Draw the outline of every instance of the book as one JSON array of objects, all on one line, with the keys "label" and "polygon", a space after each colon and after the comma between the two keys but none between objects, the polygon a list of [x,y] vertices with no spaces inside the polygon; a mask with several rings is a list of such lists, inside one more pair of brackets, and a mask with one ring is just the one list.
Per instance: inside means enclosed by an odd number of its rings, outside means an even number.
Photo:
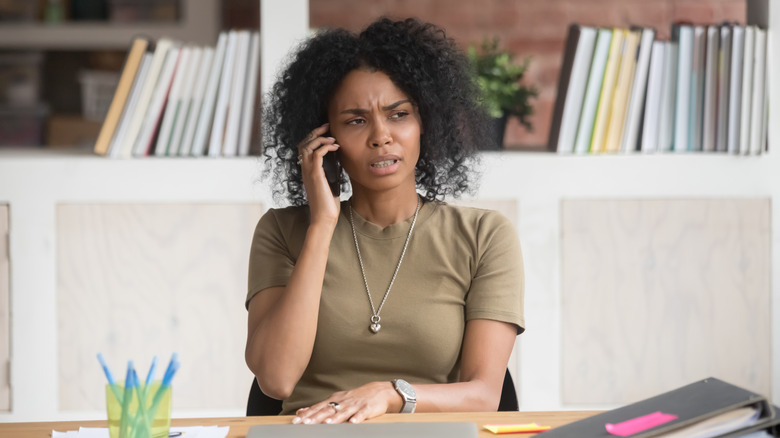
[{"label": "book", "polygon": [[[718,379],[710,377],[652,397],[571,423],[539,434],[539,438],[553,438],[627,436],[634,438],[685,436],[730,437],[742,436],[755,431],[774,430],[779,421],[775,407],[769,403],[766,397]],[[705,434],[694,434],[703,430],[710,432]]]},{"label": "book", "polygon": [[637,59],[636,58],[641,35],[641,30],[638,28],[632,28],[626,35],[624,42],[615,90],[612,101],[605,143],[605,152],[619,152],[627,110],[628,99],[633,83]]},{"label": "book", "polygon": [[655,36],[655,30],[651,28],[642,28],[641,35],[636,61],[636,67],[629,97],[624,129],[620,150],[624,152],[631,152],[637,150],[638,141],[646,95],[651,53]]},{"label": "book", "polygon": [[177,156],[181,147],[185,127],[189,114],[191,110],[196,78],[199,72],[203,52],[203,48],[195,46],[191,50],[190,58],[187,64],[186,75],[182,84],[179,96],[179,113],[172,129],[167,155],[170,156]]},{"label": "book", "polygon": [[658,152],[668,152],[673,149],[675,110],[677,86],[677,74],[678,44],[672,40],[666,44],[664,52],[665,57],[664,62],[664,71],[662,87],[661,108],[658,137]]},{"label": "book", "polygon": [[742,72],[741,102],[740,106],[739,133],[739,153],[743,155],[749,153],[750,135],[750,125],[752,105],[753,87],[753,74],[756,26],[749,25],[745,27]]},{"label": "book", "polygon": [[685,152],[691,149],[692,145],[689,144],[689,124],[691,96],[691,83],[693,52],[693,26],[685,24],[674,24],[672,27],[672,37],[678,44],[677,79],[677,88],[674,112],[675,115],[673,149],[677,152]]},{"label": "book", "polygon": [[697,151],[702,151],[702,145],[703,108],[704,100],[704,68],[706,57],[706,27],[697,24],[693,29],[693,45],[691,65],[690,100],[689,107],[690,113],[688,119],[688,150]]},{"label": "book", "polygon": [[249,48],[251,41],[251,33],[247,30],[241,30],[237,32],[236,46],[234,58],[233,74],[227,108],[225,131],[223,138],[222,151],[222,156],[236,156],[238,153],[238,139],[240,130],[241,114],[243,107],[243,102],[246,91],[245,89],[249,56]]},{"label": "book", "polygon": [[653,41],[648,76],[647,89],[644,112],[644,116],[640,149],[644,152],[656,152],[659,148],[659,134],[660,120],[662,113],[661,108],[661,104],[663,93],[665,51],[667,47],[668,43],[661,41]]},{"label": "book", "polygon": [[241,129],[239,137],[239,145],[238,156],[249,156],[251,141],[254,116],[254,110],[256,102],[256,95],[258,83],[259,60],[260,54],[260,37],[259,32],[253,31],[251,37],[249,55],[250,56],[247,74],[244,103],[242,111]]},{"label": "book", "polygon": [[709,25],[706,31],[706,50],[704,70],[704,93],[702,122],[701,149],[706,152],[714,152],[716,147],[718,100],[718,90],[719,86],[718,79],[719,26]]},{"label": "book", "polygon": [[731,28],[732,36],[729,81],[729,104],[727,120],[727,152],[731,154],[738,154],[740,149],[739,143],[740,139],[740,121],[742,97],[742,87],[743,83],[742,79],[745,42],[744,38],[745,32],[744,26],[739,25],[735,25]]},{"label": "book", "polygon": [[177,118],[180,116],[182,90],[189,70],[191,71],[189,63],[192,52],[192,47],[186,46],[181,49],[171,84],[164,110],[154,150],[155,156],[167,156],[168,150],[172,136],[173,128]]},{"label": "book", "polygon": [[180,56],[180,47],[176,44],[168,50],[166,58],[156,83],[147,109],[143,115],[143,122],[135,141],[132,152],[134,156],[140,157],[149,155],[152,151],[152,146],[159,127],[166,101],[168,97],[173,79]]},{"label": "book", "polygon": [[212,124],[209,143],[208,156],[214,157],[221,156],[224,137],[232,80],[238,40],[238,33],[235,29],[228,32],[228,39],[225,54],[224,62],[214,112],[214,118]]},{"label": "book", "polygon": [[716,146],[715,150],[718,152],[726,152],[728,149],[728,120],[730,101],[730,82],[732,37],[731,26],[729,23],[723,23],[719,29],[718,64],[718,89],[716,141]]},{"label": "book", "polygon": [[130,115],[131,117],[127,130],[118,151],[119,157],[126,158],[132,156],[135,143],[142,126],[148,107],[157,84],[157,80],[165,62],[168,51],[173,45],[172,39],[162,38],[155,44],[154,53],[150,66],[134,112]]},{"label": "book", "polygon": [[765,80],[766,76],[767,56],[766,50],[767,44],[767,31],[763,29],[757,28],[755,36],[755,49],[753,73],[753,89],[749,143],[749,153],[755,155],[762,153],[764,146],[764,133],[767,129],[764,116],[766,104],[766,84]]},{"label": "book", "polygon": [[194,137],[191,148],[191,155],[196,156],[200,156],[204,155],[209,140],[214,113],[216,98],[222,74],[227,46],[227,42],[228,36],[226,32],[222,32],[219,36],[208,78]]},{"label": "book", "polygon": [[569,153],[573,152],[577,128],[590,66],[596,37],[596,28],[572,24],[569,28],[561,71],[559,77],[559,84],[551,124],[548,148],[563,153]]},{"label": "book", "polygon": [[597,108],[592,137],[590,150],[594,153],[604,152],[606,133],[610,115],[612,97],[614,93],[617,76],[624,39],[629,30],[625,29],[614,29],[613,32],[602,85]]},{"label": "book", "polygon": [[583,103],[577,130],[574,147],[574,152],[581,154],[588,153],[590,148],[596,112],[604,76],[610,44],[612,40],[612,29],[608,28],[600,28],[597,33],[585,94],[583,98]]},{"label": "book", "polygon": [[126,106],[132,90],[133,85],[140,68],[142,60],[147,49],[149,42],[146,38],[135,38],[132,43],[125,60],[116,90],[103,123],[94,147],[94,153],[101,155],[106,155],[115,133],[116,133],[123,111]]},{"label": "book", "polygon": [[189,156],[191,153],[197,125],[202,108],[210,71],[212,66],[215,49],[210,47],[204,47],[203,51],[197,71],[197,78],[193,88],[191,101],[181,143],[178,151],[178,155],[183,156]]},{"label": "book", "polygon": [[107,155],[112,158],[118,158],[120,149],[132,116],[136,110],[138,100],[145,82],[153,54],[146,51],[143,56],[141,64],[133,84],[130,96],[121,116],[119,125],[111,141]]}]

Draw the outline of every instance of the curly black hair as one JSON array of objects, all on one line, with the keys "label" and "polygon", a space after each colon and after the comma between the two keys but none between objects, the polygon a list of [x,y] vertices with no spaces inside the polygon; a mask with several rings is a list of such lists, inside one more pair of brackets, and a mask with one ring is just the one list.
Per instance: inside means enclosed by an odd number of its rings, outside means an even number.
[{"label": "curly black hair", "polygon": [[274,186],[273,194],[276,202],[285,198],[293,205],[304,205],[306,201],[300,168],[297,162],[297,145],[311,130],[327,121],[328,104],[338,86],[347,74],[359,67],[384,72],[399,89],[409,96],[420,112],[423,130],[420,142],[420,155],[415,172],[416,184],[427,200],[443,200],[447,195],[457,197],[469,190],[474,178],[473,166],[477,143],[487,138],[487,117],[480,103],[481,95],[466,56],[440,27],[411,18],[399,22],[383,17],[358,34],[341,29],[325,30],[301,44],[265,100],[263,131],[264,152],[266,165],[266,177],[272,171]]}]

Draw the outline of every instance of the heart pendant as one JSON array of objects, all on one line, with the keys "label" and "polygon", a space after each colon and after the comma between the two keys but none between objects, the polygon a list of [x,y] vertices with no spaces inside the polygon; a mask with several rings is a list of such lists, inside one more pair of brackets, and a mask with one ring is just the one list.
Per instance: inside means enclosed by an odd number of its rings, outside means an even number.
[{"label": "heart pendant", "polygon": [[377,323],[372,323],[370,326],[370,330],[374,333],[376,333],[381,329],[381,325]]}]

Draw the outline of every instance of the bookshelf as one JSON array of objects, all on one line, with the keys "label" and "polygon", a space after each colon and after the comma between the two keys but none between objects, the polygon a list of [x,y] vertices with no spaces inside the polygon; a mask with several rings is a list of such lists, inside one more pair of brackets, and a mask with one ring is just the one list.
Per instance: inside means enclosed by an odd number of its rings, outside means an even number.
[{"label": "bookshelf", "polygon": [[[0,205],[9,205],[11,276],[11,412],[0,412],[0,421],[102,418],[105,414],[99,410],[73,412],[60,410],[58,363],[60,356],[57,333],[61,317],[57,309],[58,288],[57,209],[59,205],[190,204],[240,205],[249,204],[273,205],[269,187],[258,180],[264,164],[255,157],[222,159],[188,158],[166,158],[123,160],[109,160],[86,153],[43,150],[0,150]],[[562,268],[561,203],[567,200],[609,199],[624,200],[682,200],[764,198],[774,201],[780,198],[780,156],[775,151],[780,133],[780,117],[770,111],[770,153],[753,157],[738,157],[713,154],[688,154],[569,156],[543,153],[485,152],[481,156],[482,182],[474,198],[485,201],[512,201],[517,204],[518,232],[523,244],[526,267],[526,313],[529,331],[519,338],[514,373],[523,410],[607,408],[612,406],[572,406],[563,403],[561,375],[564,361],[560,351],[562,331]],[[771,202],[771,363],[780,364],[780,211],[778,202]],[[292,17],[269,1],[262,1],[264,34],[275,26],[284,28],[300,24],[306,11],[304,4]],[[263,86],[266,90],[273,66],[284,54],[283,44],[277,43],[275,48],[265,47],[272,39],[263,38]],[[179,409],[174,405],[175,416],[198,416],[241,415],[241,406],[227,409]],[[771,32],[769,72],[778,72],[780,33]],[[780,367],[771,369],[772,385],[766,391],[776,400],[780,399]],[[780,6],[768,8],[770,29],[780,28]],[[770,81],[770,102],[780,102],[780,85]],[[84,364],[99,373],[91,352],[85,352]],[[293,42],[298,34],[294,33],[285,38]],[[222,336],[244,336],[230,332]]]},{"label": "bookshelf", "polygon": [[200,44],[212,44],[216,39],[219,24],[215,18],[219,13],[219,2],[215,0],[190,0],[182,2],[182,16],[180,21],[175,23],[164,23],[144,22],[132,23],[88,22],[70,22],[59,24],[35,23],[3,23],[0,27],[0,49],[80,50],[101,49],[109,49],[126,50],[133,37],[143,35],[156,39],[164,36]]}]

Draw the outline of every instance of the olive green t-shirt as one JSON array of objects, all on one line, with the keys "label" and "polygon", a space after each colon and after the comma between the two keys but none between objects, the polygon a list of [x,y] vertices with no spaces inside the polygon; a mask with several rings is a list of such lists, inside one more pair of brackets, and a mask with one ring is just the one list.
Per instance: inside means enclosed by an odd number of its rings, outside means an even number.
[{"label": "olive green t-shirt", "polygon": [[[402,378],[413,384],[458,382],[461,346],[466,321],[473,319],[498,320],[516,325],[519,334],[524,330],[523,301],[524,290],[522,257],[518,237],[512,224],[500,213],[488,210],[453,206],[439,202],[423,202],[400,269],[381,313],[381,330],[375,334],[368,330],[372,313],[361,272],[349,219],[350,203],[342,202],[340,216],[331,241],[320,304],[317,334],[309,365],[283,406],[283,414],[291,414],[297,409],[322,401],[334,392],[351,389],[369,382]],[[260,220],[255,231],[250,257],[247,304],[254,295],[266,288],[286,285],[301,250],[309,221],[308,206],[269,210]],[[383,228],[369,222],[354,213],[354,221],[366,276],[375,306],[380,305],[398,262],[412,219]]]}]

